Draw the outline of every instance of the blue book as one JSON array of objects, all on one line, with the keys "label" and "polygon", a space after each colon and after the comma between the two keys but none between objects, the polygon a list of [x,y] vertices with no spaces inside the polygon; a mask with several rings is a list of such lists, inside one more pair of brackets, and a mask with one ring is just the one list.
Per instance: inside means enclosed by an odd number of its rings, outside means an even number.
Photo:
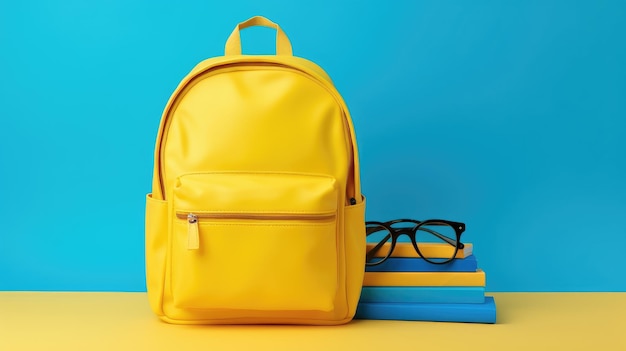
[{"label": "blue book", "polygon": [[465,258],[460,258],[454,259],[450,262],[445,264],[433,264],[428,262],[421,258],[388,257],[383,263],[373,266],[366,266],[366,271],[373,272],[475,272],[478,267],[477,261],[475,255],[471,255]]},{"label": "blue book", "polygon": [[496,307],[494,299],[490,296],[486,296],[484,303],[473,304],[469,303],[457,304],[438,304],[416,303],[358,303],[355,319],[386,320],[423,321],[448,322],[491,323],[496,323]]},{"label": "blue book", "polygon": [[392,287],[380,286],[366,286],[362,288],[360,302],[406,303],[483,303],[485,299],[485,287],[432,287],[396,286]]}]

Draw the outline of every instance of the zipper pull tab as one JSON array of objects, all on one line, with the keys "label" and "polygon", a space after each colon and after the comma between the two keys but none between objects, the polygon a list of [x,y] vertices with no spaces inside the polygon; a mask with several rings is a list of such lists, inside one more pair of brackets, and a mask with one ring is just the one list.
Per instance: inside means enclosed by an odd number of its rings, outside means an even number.
[{"label": "zipper pull tab", "polygon": [[195,250],[199,249],[199,233],[198,220],[198,216],[192,213],[187,214],[188,226],[188,250]]}]

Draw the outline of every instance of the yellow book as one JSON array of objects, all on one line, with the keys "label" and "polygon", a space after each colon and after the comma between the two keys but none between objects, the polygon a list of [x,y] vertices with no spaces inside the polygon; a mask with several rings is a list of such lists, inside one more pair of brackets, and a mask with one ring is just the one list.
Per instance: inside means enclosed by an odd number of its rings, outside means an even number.
[{"label": "yellow book", "polygon": [[[449,258],[453,253],[455,248],[453,246],[443,243],[419,243],[420,252],[427,258]],[[392,253],[391,257],[419,257],[411,242],[404,242],[402,243],[397,243]],[[464,243],[464,249],[459,249],[455,257],[456,258],[464,258],[473,254],[473,245],[470,243]],[[390,243],[385,243],[382,248],[377,251],[375,257],[384,257],[389,250]],[[377,243],[367,243],[367,249],[368,251],[374,247]]]},{"label": "yellow book", "polygon": [[486,277],[484,271],[479,269],[475,272],[365,272],[363,286],[477,286],[484,287],[486,284]]}]

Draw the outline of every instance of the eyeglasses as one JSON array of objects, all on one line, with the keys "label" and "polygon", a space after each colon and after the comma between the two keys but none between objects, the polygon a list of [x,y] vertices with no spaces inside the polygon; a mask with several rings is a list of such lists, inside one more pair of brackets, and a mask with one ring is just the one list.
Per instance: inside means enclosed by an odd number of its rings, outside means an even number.
[{"label": "eyeglasses", "polygon": [[[380,264],[390,257],[396,245],[398,238],[402,235],[407,235],[409,238],[418,255],[428,262],[435,264],[444,264],[453,260],[459,249],[464,249],[464,244],[460,242],[460,238],[465,229],[465,223],[436,219],[421,221],[407,219],[400,219],[384,222],[370,221],[366,222],[366,229],[367,241],[370,243],[377,243],[374,247],[368,250],[366,254],[366,266],[372,266]],[[434,243],[449,245],[453,248],[446,257],[427,257],[422,254],[426,247]]]}]

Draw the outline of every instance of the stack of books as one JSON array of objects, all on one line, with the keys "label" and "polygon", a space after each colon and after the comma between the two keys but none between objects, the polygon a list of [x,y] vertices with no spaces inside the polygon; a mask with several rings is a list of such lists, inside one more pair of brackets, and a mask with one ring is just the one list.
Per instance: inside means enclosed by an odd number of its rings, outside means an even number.
[{"label": "stack of books", "polygon": [[[432,264],[419,257],[411,243],[397,243],[391,257],[379,265],[366,267],[363,287],[355,318],[360,319],[424,321],[496,323],[496,307],[493,297],[485,295],[486,273],[478,268],[477,260],[473,253],[473,245],[467,242],[464,249],[460,249],[452,261],[445,264]],[[447,244],[432,244],[419,245],[423,255],[427,257],[450,257],[455,249]],[[388,252],[384,246],[380,252]],[[368,244],[368,250],[374,244]]]}]

